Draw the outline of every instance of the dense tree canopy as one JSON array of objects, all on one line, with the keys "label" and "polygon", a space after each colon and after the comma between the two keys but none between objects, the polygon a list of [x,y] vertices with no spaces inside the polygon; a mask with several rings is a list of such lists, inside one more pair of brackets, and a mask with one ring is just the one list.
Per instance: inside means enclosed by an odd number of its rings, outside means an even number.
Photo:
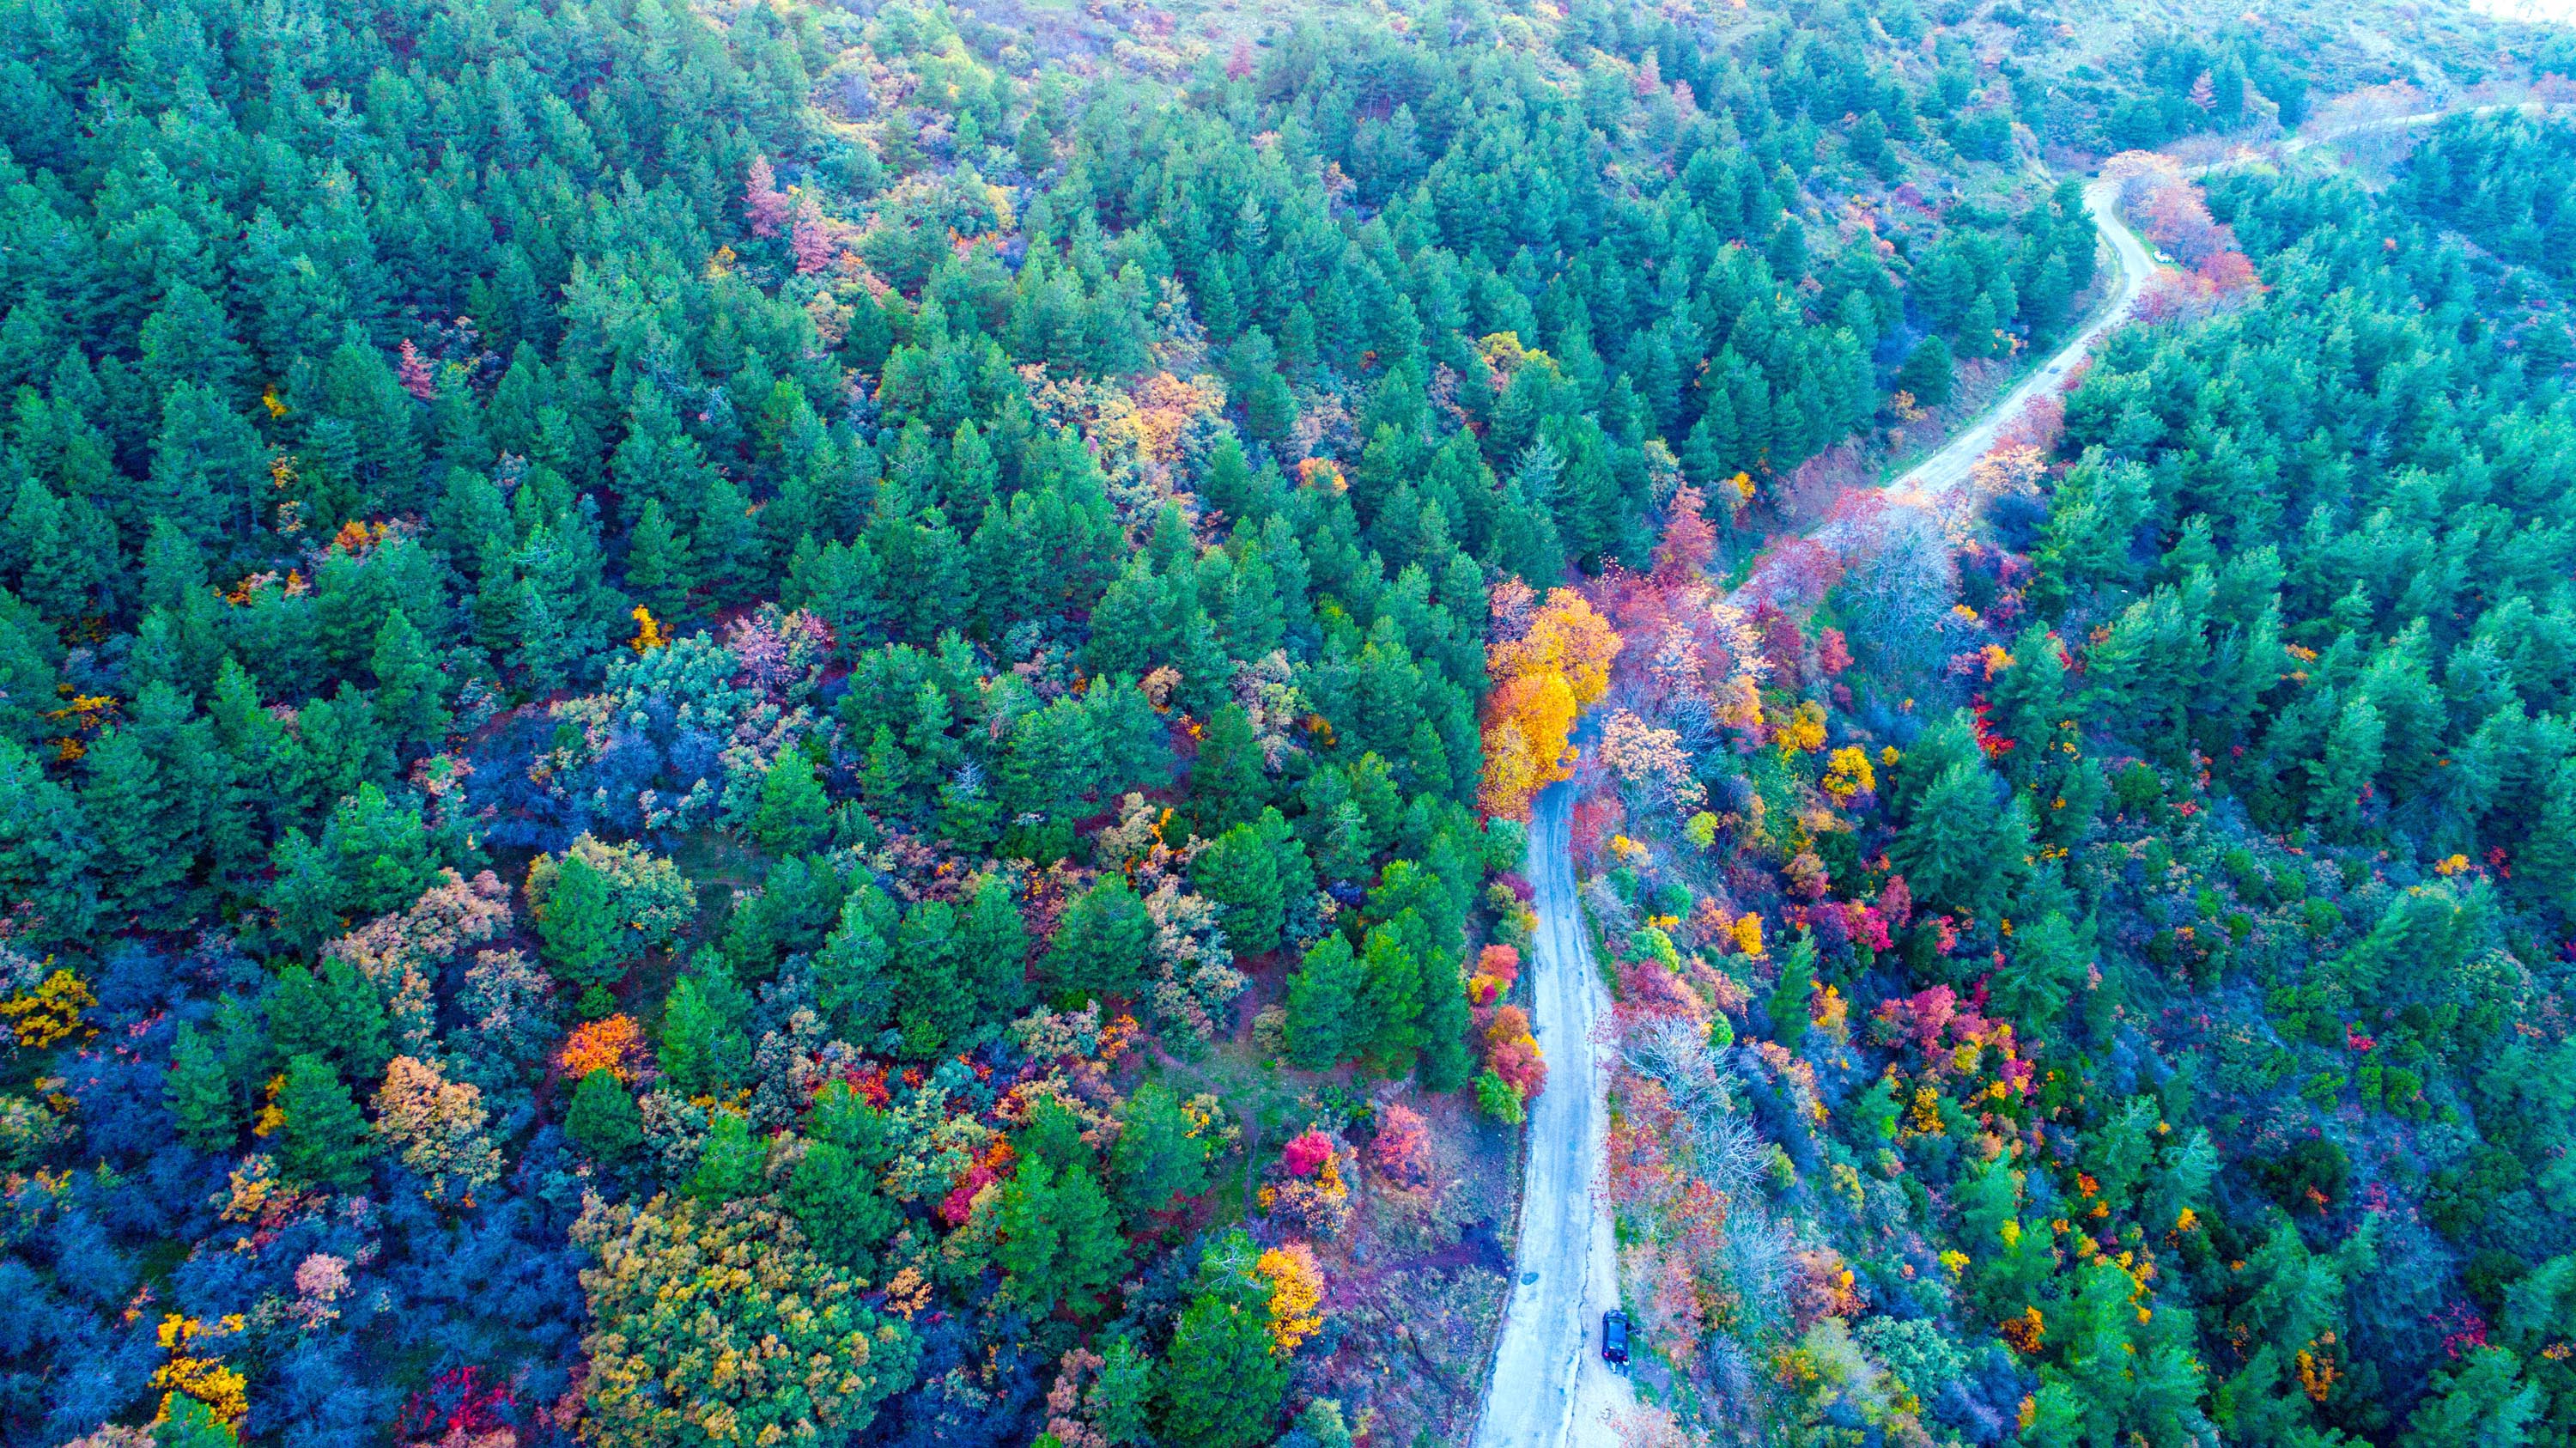
[{"label": "dense tree canopy", "polygon": [[[1969,1250],[1863,1266],[1888,1313],[1761,1370],[1869,1360],[1970,1439],[2461,1434],[2567,1419],[2564,1048],[2547,948],[2572,909],[2565,129],[2504,117],[2446,127],[2377,198],[2340,183],[2220,182],[2210,206],[2262,268],[2261,300],[2122,334],[2067,399],[2064,435],[1974,549],[1927,525],[1851,566],[1815,621],[1719,595],[1803,494],[1987,396],[2102,292],[2082,188],[2027,166],[2064,148],[2296,122],[2308,69],[2246,22],[2124,53],[2112,78],[2040,69],[2055,21],[2014,8],[1819,5],[1735,16],[1606,4],[1292,16],[1256,41],[1145,10],[1010,16],[931,5],[0,3],[0,9],[0,625],[0,1443],[490,1443],[1341,1444],[1407,1419],[1328,1282],[1389,1271],[1353,1233],[1439,1230],[1402,1259],[1498,1287],[1443,1193],[1501,1162],[1547,1073],[1527,1011],[1523,814],[1602,711],[1582,844],[1617,861],[1593,903],[1623,954],[1623,1013],[1697,993],[1699,1043],[1758,1076],[1777,1165],[1711,1152],[1706,1175],[1762,1222],[1819,1179],[1868,1212],[1960,1217]],[[2079,1155],[2112,1221],[2144,1238],[2208,1213],[2149,1330],[2133,1258],[2035,1247]],[[2276,1054],[2197,1067],[2137,1022],[2186,987],[2259,996]],[[1759,1334],[1851,1318],[1855,1279],[1785,1234],[1815,1294],[1776,1318],[1767,1258],[1691,1307]],[[2440,1358],[2386,1325],[2458,1306],[2360,1295],[2387,1261],[2477,1306]],[[1949,1051],[1862,1082],[1848,1054],[1855,1007],[1881,1050]],[[1959,1150],[2007,1095],[2036,1157]],[[2408,1230],[2322,1231],[2372,1189],[2407,1205]],[[2381,1155],[2327,1105],[2393,1121]],[[1716,1066],[1666,1100],[1735,1100]],[[1738,852],[1734,882],[1660,868]]]}]

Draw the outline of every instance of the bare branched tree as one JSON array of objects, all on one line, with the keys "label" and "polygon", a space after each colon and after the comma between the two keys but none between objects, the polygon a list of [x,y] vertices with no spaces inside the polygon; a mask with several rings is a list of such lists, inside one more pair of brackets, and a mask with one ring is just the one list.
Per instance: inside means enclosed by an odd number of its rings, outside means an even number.
[{"label": "bare branched tree", "polygon": [[1675,1109],[1691,1124],[1694,1161],[1700,1176],[1731,1198],[1744,1198],[1758,1182],[1769,1152],[1748,1114],[1738,1107],[1735,1081],[1716,1059],[1700,1023],[1685,1017],[1663,1017],[1635,1026],[1629,1033],[1624,1053],[1631,1068],[1661,1084]]}]

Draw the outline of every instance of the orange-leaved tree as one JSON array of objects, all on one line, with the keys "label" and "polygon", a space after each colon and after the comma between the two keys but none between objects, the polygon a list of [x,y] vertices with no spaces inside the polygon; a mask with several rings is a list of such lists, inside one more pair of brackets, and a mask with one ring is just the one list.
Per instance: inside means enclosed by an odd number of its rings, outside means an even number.
[{"label": "orange-leaved tree", "polygon": [[1543,606],[1529,616],[1526,628],[1513,630],[1489,643],[1488,664],[1493,683],[1484,710],[1485,770],[1479,805],[1491,816],[1524,820],[1536,790],[1568,775],[1574,752],[1568,742],[1579,711],[1607,693],[1610,665],[1621,647],[1621,638],[1581,595],[1568,588],[1552,589]]}]

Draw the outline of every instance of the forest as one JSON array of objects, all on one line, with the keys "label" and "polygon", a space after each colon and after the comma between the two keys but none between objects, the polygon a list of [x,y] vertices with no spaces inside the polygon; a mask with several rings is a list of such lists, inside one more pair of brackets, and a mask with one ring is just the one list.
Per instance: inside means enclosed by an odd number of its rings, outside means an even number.
[{"label": "forest", "polygon": [[[2368,187],[2328,165],[2184,172],[2137,149],[2299,126],[2322,90],[2385,77],[2287,22],[2096,40],[2012,5],[1436,5],[1229,22],[1190,10],[878,4],[6,0],[0,23],[0,1443],[45,1448],[811,1444],[1298,1448],[1469,1441],[1504,1300],[1528,1105],[1551,1085],[1532,1022],[1531,800],[1566,781],[1588,926],[1616,999],[1607,1203],[1640,1348],[1629,1442],[2559,1444],[2576,1432],[2576,1047],[2564,999],[2576,889],[2576,405],[2569,402],[2576,128],[2543,110],[2455,114]],[[2117,151],[2123,206],[2175,264],[2067,389],[2022,419],[1946,511],[1856,482],[1966,419],[2097,311],[2114,280],[2079,176]]]}]

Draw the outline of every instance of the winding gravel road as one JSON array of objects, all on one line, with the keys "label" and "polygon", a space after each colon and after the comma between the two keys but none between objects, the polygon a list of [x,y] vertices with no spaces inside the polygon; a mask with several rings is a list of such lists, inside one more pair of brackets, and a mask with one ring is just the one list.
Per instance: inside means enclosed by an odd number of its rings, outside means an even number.
[{"label": "winding gravel road", "polygon": [[2085,199],[2098,230],[2116,254],[2120,275],[2116,292],[2088,324],[2039,367],[1936,452],[1890,482],[1893,490],[1938,494],[1964,483],[1975,463],[1989,451],[2004,428],[2019,417],[2031,399],[2062,387],[2072,370],[2110,330],[2127,319],[2155,263],[2139,238],[2115,216],[2116,182],[2096,179],[2085,186]]},{"label": "winding gravel road", "polygon": [[[1538,922],[1532,945],[1535,1030],[1550,1076],[1531,1113],[1514,1279],[1475,1443],[1487,1448],[1616,1448],[1615,1415],[1634,1401],[1627,1381],[1598,1357],[1601,1316],[1620,1302],[1611,1215],[1596,1199],[1607,1126],[1605,1043],[1598,1034],[1611,1006],[1588,946],[1570,854],[1571,781],[1547,788],[1533,804],[1526,869]],[[2154,265],[2145,247],[2110,211],[2116,184],[2097,180],[2085,189],[2098,228],[2117,255],[2121,283],[2106,305],[2073,339],[1943,448],[1893,481],[1890,487],[1930,494],[1958,486],[2008,422],[2043,388],[2055,388],[2103,335],[2127,317]]]}]

